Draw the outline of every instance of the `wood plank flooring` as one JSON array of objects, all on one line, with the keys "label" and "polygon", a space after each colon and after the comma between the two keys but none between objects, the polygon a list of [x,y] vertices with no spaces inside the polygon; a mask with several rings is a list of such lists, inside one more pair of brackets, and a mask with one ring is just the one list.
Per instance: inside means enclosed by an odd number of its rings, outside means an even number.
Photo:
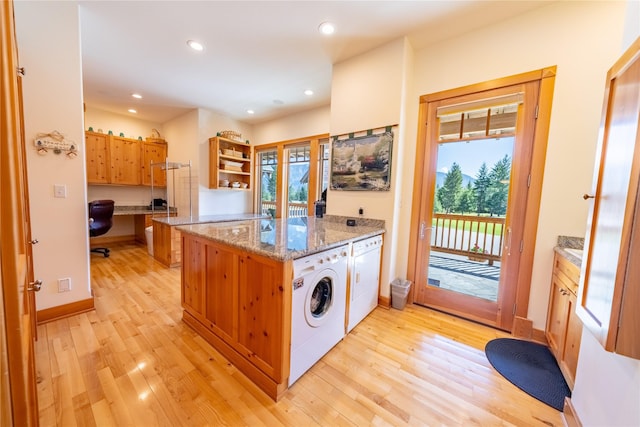
[{"label": "wood plank flooring", "polygon": [[92,255],[91,272],[96,307],[94,311],[39,326],[36,345],[40,422],[42,426],[280,426],[387,426],[410,425],[433,426],[563,426],[561,414],[524,393],[495,372],[484,355],[484,345],[492,338],[509,336],[496,330],[417,306],[408,306],[402,311],[377,308],[340,343],[291,387],[278,403],[272,401],[181,320],[180,295],[180,269],[167,269],[147,255],[145,246],[113,244],[110,259]]}]

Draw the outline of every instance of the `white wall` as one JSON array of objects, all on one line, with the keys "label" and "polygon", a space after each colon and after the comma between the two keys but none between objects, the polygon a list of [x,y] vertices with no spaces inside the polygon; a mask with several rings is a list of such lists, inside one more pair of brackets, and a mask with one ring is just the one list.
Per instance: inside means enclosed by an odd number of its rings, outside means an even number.
[{"label": "white wall", "polygon": [[[331,104],[331,135],[339,135],[405,123],[403,114],[405,97],[406,63],[405,59],[408,46],[403,38],[371,51],[334,65],[333,72]],[[398,126],[394,134],[394,142],[391,155],[391,191],[370,192],[329,191],[327,197],[327,213],[331,214],[357,217],[359,208],[364,208],[364,217],[386,220],[386,231],[382,259],[381,288],[380,293],[384,296],[390,296],[390,283],[398,265],[390,256],[397,253],[398,244],[406,245],[407,239],[398,240],[397,229],[397,194],[406,186],[411,187],[412,182],[404,182],[402,170],[405,162],[402,146],[405,140],[405,126]],[[406,268],[406,257],[404,263]]]},{"label": "white wall", "polygon": [[254,126],[253,132],[255,141],[251,141],[253,145],[258,145],[290,140],[314,135],[327,134],[330,132],[330,108],[328,105],[288,116],[285,118],[262,123]]},{"label": "white wall", "polygon": [[[43,288],[36,296],[36,308],[40,310],[91,298],[90,288],[87,205],[85,178],[82,85],[78,8],[73,2],[35,2],[17,1],[15,5],[15,19],[20,64],[27,71],[23,81],[25,132],[26,147],[32,147],[33,140],[38,133],[47,133],[56,130],[80,146],[80,155],[74,159],[51,153],[44,156],[37,155],[35,150],[27,149],[27,165],[32,236],[40,241],[33,248],[35,277],[43,281]],[[61,278],[71,278],[71,292],[57,293],[57,280]],[[53,198],[53,184],[67,185],[67,198]]]}]

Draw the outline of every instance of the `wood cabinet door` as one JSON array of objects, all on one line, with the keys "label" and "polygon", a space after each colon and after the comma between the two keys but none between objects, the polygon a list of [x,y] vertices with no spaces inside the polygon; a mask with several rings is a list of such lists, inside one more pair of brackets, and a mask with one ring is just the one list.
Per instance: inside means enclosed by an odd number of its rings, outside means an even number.
[{"label": "wood cabinet door", "polygon": [[[183,255],[182,268],[182,305],[185,310],[204,323],[205,319],[204,312],[206,293],[206,289],[205,282],[206,278],[205,249],[205,241],[190,236],[188,237],[182,237],[182,251]],[[156,233],[154,228],[154,246]]]},{"label": "wood cabinet door", "polygon": [[232,345],[237,339],[238,313],[238,294],[237,290],[238,274],[238,256],[230,251],[214,245],[207,245],[206,258],[207,295],[205,316],[208,321],[207,325],[220,337]]},{"label": "wood cabinet door", "polygon": [[565,295],[565,287],[555,274],[552,277],[552,284],[548,310],[547,331],[546,335],[549,347],[557,360],[562,360],[564,345],[567,321],[568,299]]},{"label": "wood cabinet door", "polygon": [[569,384],[570,388],[573,388],[576,373],[582,333],[582,323],[576,313],[575,309],[577,300],[575,295],[571,293],[567,296],[568,306],[568,316],[563,355],[563,360],[568,377],[567,381]]},{"label": "wood cabinet door", "polygon": [[[142,184],[149,186],[152,184],[151,175],[151,163],[162,163],[166,161],[167,155],[167,144],[164,143],[146,141],[142,143]],[[166,171],[159,167],[155,167],[153,171],[153,186],[166,187]]]},{"label": "wood cabinet door", "polygon": [[121,137],[112,137],[110,147],[111,184],[135,185],[139,185],[141,181],[141,154],[140,141]]},{"label": "wood cabinet door", "polygon": [[[640,341],[637,334],[640,327],[640,316],[629,324],[621,323],[621,308],[624,304],[624,299],[636,294],[640,286],[637,280],[629,280],[631,269],[638,268],[637,260],[629,262],[631,238],[636,214],[635,206],[640,178],[640,137],[638,124],[640,108],[640,40],[639,38],[608,72],[602,119],[598,140],[596,169],[594,177],[593,203],[590,207],[585,245],[586,251],[577,303],[577,311],[586,328],[590,330],[607,351],[613,351],[640,359]],[[617,347],[618,334],[633,336],[632,345],[623,349]]]},{"label": "wood cabinet door", "polygon": [[285,317],[285,287],[283,283],[283,270],[282,263],[270,259],[252,255],[241,255],[239,259],[238,305],[239,312],[238,341],[243,353],[260,369],[277,382],[282,382],[283,378],[282,366]]},{"label": "wood cabinet door", "polygon": [[109,142],[108,135],[91,132],[86,132],[85,135],[87,182],[89,184],[108,184],[110,180]]}]

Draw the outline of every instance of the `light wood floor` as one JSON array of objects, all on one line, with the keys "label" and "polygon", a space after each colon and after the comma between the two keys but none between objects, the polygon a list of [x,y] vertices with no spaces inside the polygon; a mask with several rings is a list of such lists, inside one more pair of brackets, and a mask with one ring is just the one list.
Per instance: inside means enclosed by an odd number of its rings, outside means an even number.
[{"label": "light wood floor", "polygon": [[95,295],[96,311],[38,326],[39,339],[36,343],[40,421],[42,426],[110,425],[117,426],[202,426],[206,425],[289,426],[389,425],[468,426],[475,425],[562,426],[561,413],[526,395],[495,372],[485,357],[483,349],[487,341],[507,334],[418,306],[409,306],[403,311],[377,308],[340,343],[289,389],[278,403],[273,402],[209,345],[180,320],[180,269],[167,269],[149,257],[141,245],[113,245],[110,259],[92,255],[92,284]]}]

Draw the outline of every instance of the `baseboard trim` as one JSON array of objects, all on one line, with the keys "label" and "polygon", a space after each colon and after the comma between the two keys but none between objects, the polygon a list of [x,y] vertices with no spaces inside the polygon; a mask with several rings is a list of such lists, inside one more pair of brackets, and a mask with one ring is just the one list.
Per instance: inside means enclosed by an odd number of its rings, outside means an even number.
[{"label": "baseboard trim", "polygon": [[37,310],[36,316],[38,325],[68,317],[90,311],[94,309],[94,297],[87,299],[78,301],[38,311]]},{"label": "baseboard trim", "polygon": [[90,247],[95,247],[105,245],[112,243],[132,242],[136,242],[136,235],[121,235],[119,236],[104,236],[94,237],[90,238]]},{"label": "baseboard trim", "polygon": [[567,427],[582,427],[582,424],[574,407],[573,406],[570,398],[566,396],[564,403],[563,411],[562,416],[564,420]]},{"label": "baseboard trim", "polygon": [[518,316],[515,316],[513,323],[512,331],[512,335],[517,338],[521,338],[529,340],[533,339],[533,322],[529,319]]},{"label": "baseboard trim", "polygon": [[378,299],[378,305],[385,308],[389,309],[391,306],[391,302],[389,297],[379,296]]}]

